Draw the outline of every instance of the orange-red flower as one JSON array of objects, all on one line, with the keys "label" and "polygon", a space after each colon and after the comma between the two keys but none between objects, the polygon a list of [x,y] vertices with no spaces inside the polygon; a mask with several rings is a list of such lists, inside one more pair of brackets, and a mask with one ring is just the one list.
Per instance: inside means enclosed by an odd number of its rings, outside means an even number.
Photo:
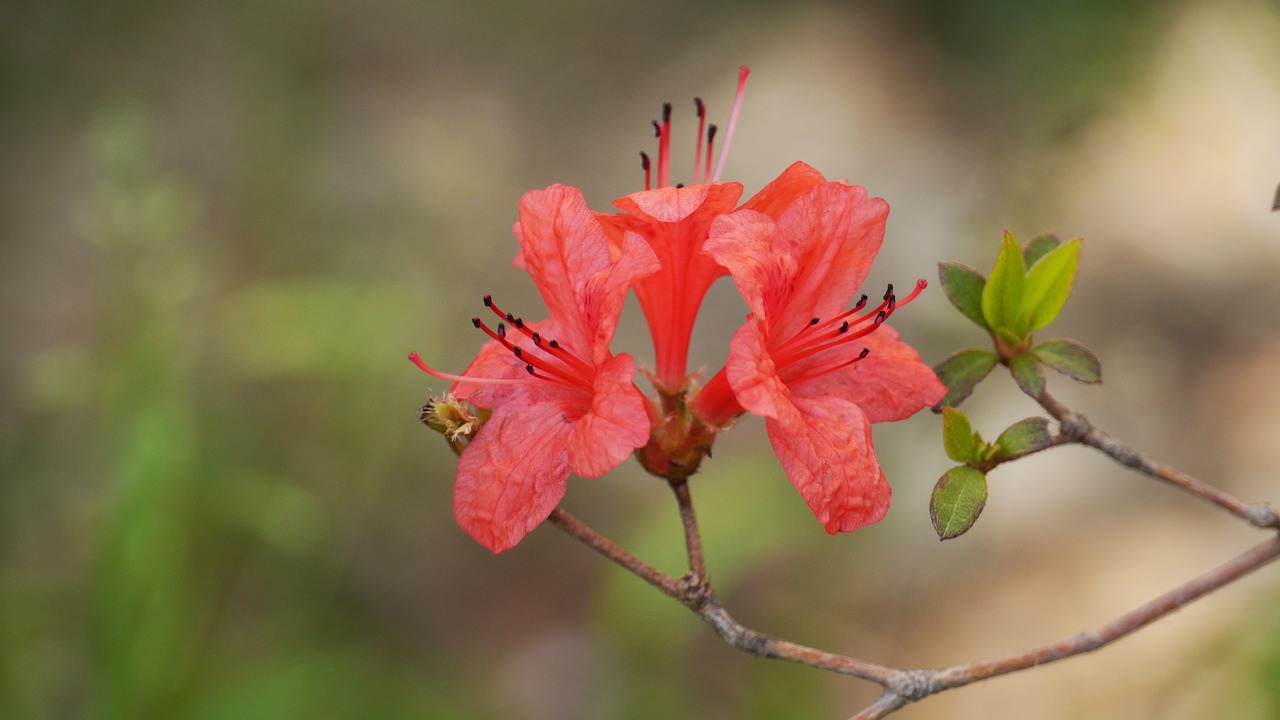
[{"label": "orange-red flower", "polygon": [[650,424],[646,399],[634,384],[635,364],[628,354],[613,355],[609,348],[627,289],[636,278],[656,271],[659,263],[645,243],[625,241],[614,258],[602,230],[577,189],[556,185],[544,191],[531,191],[521,199],[516,233],[521,245],[520,265],[532,276],[550,312],[551,319],[533,324],[499,309],[488,296],[484,304],[502,320],[493,330],[478,317],[472,322],[492,337],[460,377],[434,371],[414,355],[410,357],[429,373],[455,381],[454,396],[494,411],[460,455],[454,494],[454,513],[461,527],[483,545],[496,552],[511,548],[548,516],[562,498],[569,472],[593,479],[615,467],[648,441]]},{"label": "orange-red flower", "polygon": [[[549,515],[563,496],[568,474],[599,477],[637,450],[645,468],[674,482],[686,479],[708,453],[717,432],[746,410],[765,417],[770,438],[788,476],[829,532],[850,531],[883,517],[891,494],[872,450],[870,423],[904,418],[938,401],[946,391],[933,373],[883,320],[917,295],[924,282],[899,304],[890,287],[879,306],[867,311],[865,295],[850,311],[844,307],[865,278],[882,241],[888,206],[859,187],[828,181],[814,168],[797,162],[740,206],[741,184],[721,181],[711,165],[715,126],[705,127],[705,107],[697,100],[699,125],[692,186],[670,185],[670,105],[655,125],[659,147],[655,185],[648,156],[643,156],[646,189],[614,202],[620,213],[593,214],[577,189],[558,185],[523,196],[515,231],[522,247],[515,264],[529,272],[549,309],[550,319],[530,324],[484,300],[500,321],[492,328],[478,317],[473,323],[491,338],[460,377],[442,373],[411,356],[428,373],[454,381],[450,403],[465,401],[493,412],[431,417],[461,453],[453,505],[460,526],[495,553],[512,547]],[[686,364],[695,316],[710,285],[729,273],[753,313],[731,341],[726,366],[694,394]],[[634,360],[609,349],[627,288],[634,288],[654,340],[657,400],[651,404],[634,385]],[[721,168],[733,133],[747,73],[743,67],[720,162]]]},{"label": "orange-red flower", "polygon": [[865,279],[882,242],[888,207],[884,200],[869,198],[864,187],[825,181],[812,168],[793,166],[791,172],[813,181],[810,189],[790,203],[741,210],[716,220],[703,247],[731,276],[753,313],[732,338],[727,366],[711,379],[694,400],[695,411],[708,423],[720,425],[744,410],[766,417],[767,433],[787,475],[829,533],[847,532],[880,520],[888,509],[891,492],[873,452],[871,423],[902,419],[940,400],[946,390],[928,366],[883,321],[923,289],[923,281],[900,303],[890,287],[879,306],[868,310],[866,295],[848,311],[847,303]]}]

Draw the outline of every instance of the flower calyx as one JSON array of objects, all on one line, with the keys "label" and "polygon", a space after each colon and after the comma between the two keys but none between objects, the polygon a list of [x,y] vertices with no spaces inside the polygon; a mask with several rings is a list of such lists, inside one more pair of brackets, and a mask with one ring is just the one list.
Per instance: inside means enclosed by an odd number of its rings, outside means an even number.
[{"label": "flower calyx", "polygon": [[718,428],[705,422],[692,412],[687,402],[687,386],[671,393],[660,388],[658,402],[651,406],[651,427],[649,443],[635,451],[637,459],[650,474],[675,482],[683,481],[697,472],[702,460],[710,457]]}]

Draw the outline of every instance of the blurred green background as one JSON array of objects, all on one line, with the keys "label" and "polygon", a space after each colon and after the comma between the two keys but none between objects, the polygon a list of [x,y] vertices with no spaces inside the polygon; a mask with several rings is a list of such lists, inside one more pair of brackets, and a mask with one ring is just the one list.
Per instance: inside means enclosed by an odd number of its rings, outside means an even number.
[{"label": "blurred green background", "polygon": [[[875,686],[737,654],[686,611],[548,527],[496,558],[473,543],[451,521],[452,454],[416,421],[416,408],[441,387],[403,359],[415,348],[438,367],[461,370],[483,339],[469,325],[487,291],[528,318],[542,313],[533,285],[511,266],[516,201],[524,190],[559,182],[580,186],[597,210],[643,185],[637,157],[663,100],[676,102],[676,177],[688,176],[695,96],[724,124],[739,63],[754,70],[727,174],[754,191],[797,158],[866,186],[894,207],[873,285],[931,277],[939,259],[990,267],[1002,230],[1087,237],[1081,279],[1056,332],[1083,340],[1101,354],[1108,381],[1102,388],[1051,387],[1106,429],[1246,499],[1279,501],[1280,215],[1267,212],[1280,176],[1280,5],[1262,0],[1026,3],[1003,0],[837,3],[331,0],[327,2],[16,1],[0,13],[0,718],[845,718],[875,697]],[[1106,620],[1261,540],[1242,524],[1081,451],[1063,450],[996,472],[985,516],[967,537],[940,546],[928,524],[927,493],[946,466],[937,419],[929,413],[877,431],[877,448],[897,493],[887,521],[849,536],[828,538],[786,482],[755,419],[741,423],[693,483],[715,583],[739,620],[765,631],[899,667],[943,665],[1047,641]],[[899,713],[904,718],[1272,718],[1280,715],[1280,579],[1272,566],[1103,653],[941,695]],[[570,480],[569,509],[669,572],[680,573],[681,540],[668,490],[628,465],[598,481]],[[894,321],[930,362],[981,339],[934,289]],[[724,283],[714,288],[698,332],[694,362],[715,370],[745,309]],[[988,434],[1036,410],[999,378],[971,401],[974,420]],[[630,305],[614,348],[646,359],[642,319]]]}]

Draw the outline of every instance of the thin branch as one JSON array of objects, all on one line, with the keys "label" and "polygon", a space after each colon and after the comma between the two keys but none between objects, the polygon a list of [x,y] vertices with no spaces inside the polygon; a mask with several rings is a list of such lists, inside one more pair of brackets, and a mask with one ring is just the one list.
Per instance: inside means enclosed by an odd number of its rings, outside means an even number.
[{"label": "thin branch", "polygon": [[732,646],[754,656],[789,661],[871,681],[889,688],[899,682],[902,671],[874,663],[820,650],[771,636],[744,626],[732,618],[712,594],[694,611],[715,629],[716,633]]},{"label": "thin branch", "polygon": [[[761,633],[736,621],[719,602],[707,577],[701,539],[687,482],[680,480],[670,482],[678,503],[686,541],[690,572],[679,580],[663,574],[559,508],[548,519],[607,558],[689,607],[732,646],[754,656],[794,662],[874,682],[885,688],[885,693],[851,720],[877,720],[928,695],[1090,652],[1128,635],[1280,557],[1280,535],[1102,625],[1055,642],[937,670],[925,669],[901,670],[809,647]],[[1131,449],[1093,427],[1084,417],[1073,412],[1044,392],[1037,400],[1060,423],[1060,438],[1095,447],[1121,463],[1205,498],[1259,527],[1280,529],[1280,520],[1267,504],[1249,505]]]},{"label": "thin branch", "polygon": [[603,536],[562,509],[556,508],[547,519],[615,563],[649,583],[670,597],[683,600],[684,591],[679,581],[657,570]]},{"label": "thin branch", "polygon": [[[565,511],[558,508],[552,512],[549,520],[605,557],[653,585],[665,594],[685,604],[712,627],[728,644],[752,655],[789,661],[872,681],[885,686],[893,684],[902,673],[892,668],[813,648],[760,633],[737,622],[720,604],[706,578],[692,573],[680,579],[671,578],[635,557]],[[698,534],[690,502],[688,513],[692,536],[696,538]],[[686,487],[683,492],[677,491],[683,509],[689,495]],[[697,557],[701,557],[700,543],[695,543]]]},{"label": "thin branch", "polygon": [[706,576],[705,562],[700,535],[690,493],[686,479],[670,481],[671,486],[676,496],[683,526],[690,572],[694,578],[705,580]]},{"label": "thin branch", "polygon": [[1217,505],[1255,526],[1264,529],[1280,529],[1280,515],[1266,503],[1246,503],[1235,497],[1165,464],[1148,457],[1095,427],[1083,416],[1069,409],[1045,391],[1035,399],[1060,423],[1063,433],[1073,438],[1077,442],[1097,449],[1123,465],[1180,488]]},{"label": "thin branch", "polygon": [[1130,634],[1175,611],[1189,603],[1258,569],[1280,556],[1280,537],[1275,537],[1247,551],[1228,562],[1165,593],[1143,605],[1104,624],[1053,643],[959,665],[937,671],[938,691],[960,686],[1090,652]]}]

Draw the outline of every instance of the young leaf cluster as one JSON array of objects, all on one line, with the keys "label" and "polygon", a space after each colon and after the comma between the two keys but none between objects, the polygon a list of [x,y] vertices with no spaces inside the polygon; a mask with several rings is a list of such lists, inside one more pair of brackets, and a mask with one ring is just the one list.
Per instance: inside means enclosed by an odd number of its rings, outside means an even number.
[{"label": "young leaf cluster", "polygon": [[947,471],[935,486],[930,503],[931,520],[941,540],[955,538],[970,529],[984,508],[987,495],[986,473],[999,464],[1043,449],[1054,443],[1048,429],[1048,420],[1041,417],[1026,418],[1005,429],[994,442],[988,443],[974,430],[964,412],[954,407],[944,407],[942,411],[944,448],[949,458],[961,464]]},{"label": "young leaf cluster", "polygon": [[993,342],[993,349],[964,349],[951,355],[933,368],[949,391],[937,407],[959,406],[998,363],[1006,365],[1020,388],[1034,398],[1043,392],[1045,384],[1043,368],[1048,367],[1084,383],[1101,382],[1101,367],[1094,353],[1076,341],[1063,339],[1034,344],[1033,335],[1057,318],[1071,292],[1079,262],[1082,240],[1077,238],[1064,243],[1051,235],[1038,236],[1021,247],[1014,236],[1006,231],[997,261],[989,277],[961,263],[941,263],[939,269],[941,284],[950,302],[965,316],[988,332]]},{"label": "young leaf cluster", "polygon": [[941,540],[957,537],[970,529],[983,510],[987,496],[986,474],[999,464],[1044,449],[1054,443],[1045,418],[1027,418],[1006,428],[992,444],[984,441],[958,407],[998,363],[1006,366],[1022,391],[1033,397],[1041,396],[1045,388],[1044,366],[1084,383],[1101,382],[1101,366],[1093,353],[1075,340],[1058,339],[1036,344],[1032,336],[1057,318],[1072,290],[1083,243],[1079,238],[1063,243],[1052,235],[1037,236],[1022,246],[1011,233],[1005,233],[995,265],[988,277],[961,263],[941,263],[939,269],[941,282],[948,299],[962,314],[988,332],[992,340],[992,349],[971,348],[955,352],[933,368],[949,391],[935,409],[942,412],[944,445],[948,457],[960,464],[945,473],[934,488],[930,504],[931,519]]}]

